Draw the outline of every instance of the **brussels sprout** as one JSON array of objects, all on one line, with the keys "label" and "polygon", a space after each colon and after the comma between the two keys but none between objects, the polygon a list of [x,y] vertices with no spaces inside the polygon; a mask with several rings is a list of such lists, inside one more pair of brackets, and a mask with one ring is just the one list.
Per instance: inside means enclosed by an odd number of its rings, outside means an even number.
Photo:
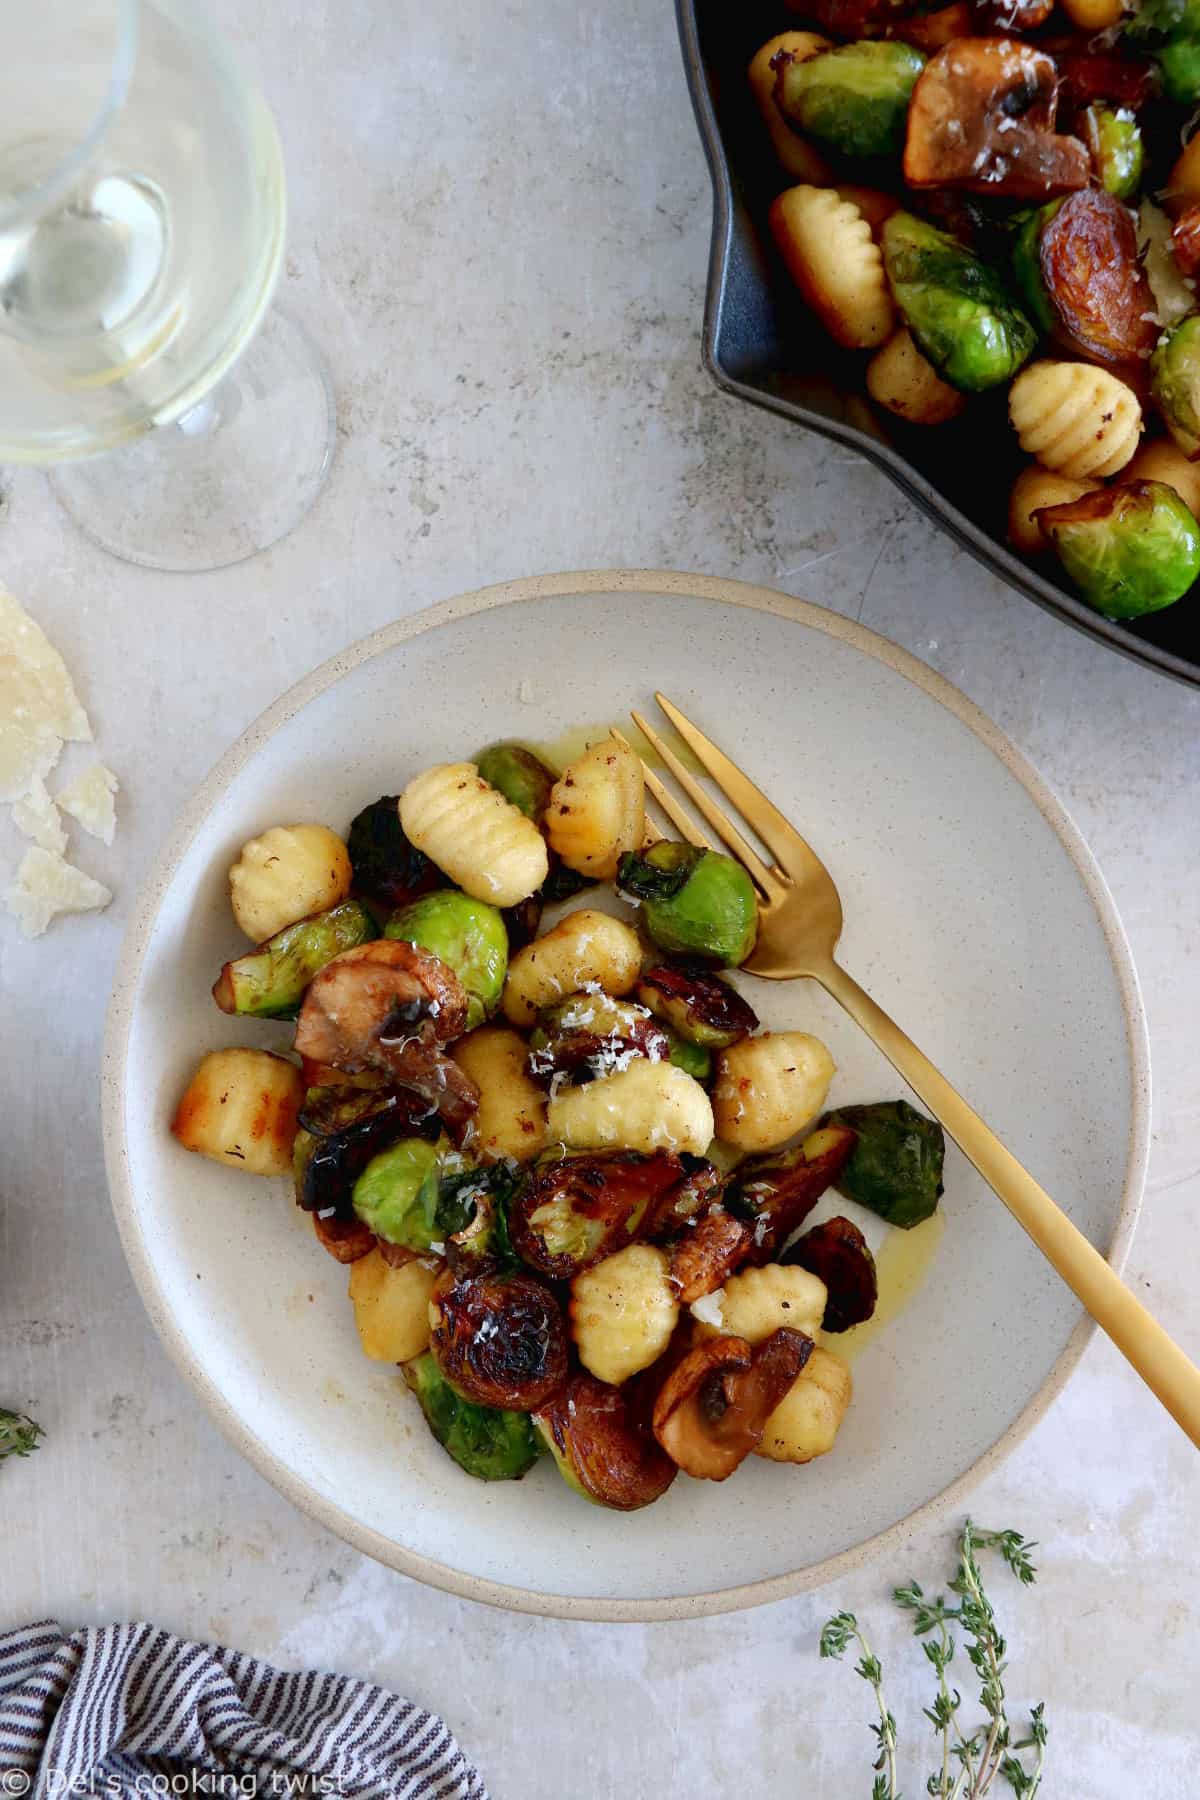
[{"label": "brussels sprout", "polygon": [[1130,111],[1094,104],[1085,109],[1077,126],[1077,134],[1083,138],[1091,153],[1094,170],[1104,189],[1120,200],[1130,200],[1140,189],[1145,157],[1142,134],[1136,118]]},{"label": "brussels sprout", "polygon": [[528,748],[516,742],[501,742],[487,747],[474,759],[482,778],[501,793],[528,818],[539,825],[556,778],[550,769]]},{"label": "brussels sprout", "polygon": [[597,1379],[583,1370],[576,1370],[561,1393],[534,1415],[533,1424],[552,1454],[566,1483],[589,1502],[623,1511],[635,1510],[658,1500],[677,1474],[677,1467],[656,1442],[644,1420],[639,1419],[628,1389],[619,1389]]},{"label": "brussels sprout", "polygon": [[993,270],[948,234],[902,210],[892,215],[882,227],[881,238],[886,270],[898,306],[920,349],[947,383],[969,392],[981,391],[1008,381],[1028,358],[1037,342],[1037,330]]},{"label": "brussels sprout", "polygon": [[747,1002],[730,986],[708,970],[665,964],[643,971],[637,992],[639,1001],[676,1034],[691,1044],[712,1049],[727,1048],[758,1028],[759,1020]]},{"label": "brussels sprout", "polygon": [[[547,1156],[525,1172],[511,1206],[510,1223],[514,1248],[527,1264],[553,1279],[568,1280],[653,1228],[682,1195],[693,1175],[681,1158],[667,1151],[648,1153],[614,1150],[567,1157]],[[680,1229],[687,1220],[681,1215],[675,1228]]]},{"label": "brussels sprout", "polygon": [[1064,203],[1061,198],[1022,214],[1015,231],[1012,243],[1012,274],[1015,287],[1030,316],[1043,333],[1053,332],[1058,322],[1056,312],[1042,276],[1039,251],[1041,231]]},{"label": "brussels sprout", "polygon": [[942,1181],[945,1141],[941,1125],[915,1110],[906,1100],[843,1107],[828,1115],[823,1126],[848,1128],[856,1135],[851,1153],[833,1179],[840,1193],[897,1226],[911,1228],[932,1215],[944,1190]]},{"label": "brussels sprout", "polygon": [[1090,605],[1110,619],[1135,618],[1168,606],[1187,592],[1200,573],[1200,525],[1174,489],[1158,481],[1133,481],[1089,494],[1080,500],[1036,510],[1034,515],[1065,569]]},{"label": "brussels sprout", "polygon": [[225,964],[212,992],[217,1005],[226,1013],[262,1017],[294,1017],[309,983],[322,967],[336,956],[376,936],[374,922],[364,906],[354,900],[348,900],[330,910],[286,927],[256,950]]},{"label": "brussels sprout", "polygon": [[416,900],[388,920],[384,933],[386,939],[411,943],[435,955],[457,974],[468,997],[466,1028],[470,1030],[482,1023],[498,1006],[507,969],[509,939],[500,911],[455,889],[441,889]]},{"label": "brussels sprout", "polygon": [[1163,95],[1169,100],[1182,105],[1192,105],[1200,96],[1200,37],[1186,37],[1164,45],[1156,51],[1162,82]]},{"label": "brussels sprout", "polygon": [[898,42],[862,39],[797,61],[785,52],[778,59],[775,93],[776,105],[793,126],[851,156],[882,156],[901,149],[910,95],[926,60],[918,50]]},{"label": "brussels sprout", "polygon": [[690,1042],[669,1028],[665,1028],[668,1045],[668,1061],[702,1083],[707,1081],[712,1073],[712,1052],[703,1045]]},{"label": "brussels sprout", "polygon": [[739,965],[751,954],[757,936],[758,906],[755,890],[743,866],[723,854],[682,843],[663,840],[653,845],[644,855],[629,853],[620,858],[617,887],[643,901],[642,917],[648,935],[664,950],[702,956],[729,967]]},{"label": "brussels sprout", "polygon": [[463,1169],[462,1160],[449,1150],[448,1140],[404,1139],[373,1157],[354,1184],[352,1198],[354,1212],[379,1238],[419,1253],[428,1253],[435,1243],[444,1243],[444,1226],[439,1223],[440,1178],[443,1167],[456,1171]]},{"label": "brussels sprout", "polygon": [[417,1398],[433,1436],[466,1473],[484,1481],[521,1479],[536,1462],[540,1449],[528,1414],[480,1406],[461,1398],[446,1381],[431,1353],[425,1353],[402,1366],[404,1379]]},{"label": "brussels sprout", "polygon": [[431,1351],[444,1377],[461,1396],[480,1405],[531,1411],[545,1404],[562,1386],[568,1374],[568,1333],[563,1311],[549,1287],[532,1274],[482,1269],[477,1272],[448,1268],[440,1274],[430,1295]]},{"label": "brussels sprout", "polygon": [[1193,314],[1172,327],[1153,352],[1150,366],[1153,395],[1176,442],[1190,456],[1200,451],[1200,314]]},{"label": "brussels sprout", "polygon": [[353,1217],[352,1193],[355,1182],[373,1158],[397,1137],[421,1135],[436,1140],[441,1135],[441,1123],[435,1111],[415,1093],[385,1088],[367,1090],[352,1088],[309,1088],[300,1111],[293,1155],[297,1204],[307,1211],[335,1212],[342,1217]]},{"label": "brussels sprout", "polygon": [[502,1270],[518,1266],[508,1226],[508,1210],[517,1187],[519,1172],[517,1164],[503,1161],[474,1169],[456,1166],[462,1159],[446,1159],[441,1172],[436,1218],[439,1236],[446,1244],[447,1257],[457,1269],[483,1268]]},{"label": "brussels sprout", "polygon": [[614,999],[603,992],[582,991],[543,1011],[530,1039],[529,1073],[536,1079],[550,1082],[555,1075],[565,1073],[575,1080],[593,1079],[627,1068],[632,1058],[643,1057],[653,1061],[668,1061],[671,1046],[666,1032],[642,1005]]},{"label": "brussels sprout", "polygon": [[1140,45],[1151,47],[1183,39],[1200,37],[1200,0],[1144,0],[1125,20],[1123,34],[1126,39]]},{"label": "brussels sprout", "polygon": [[410,843],[399,822],[399,796],[383,796],[364,809],[352,821],[346,842],[353,873],[353,891],[379,906],[385,913],[444,883],[444,877],[427,856]]}]

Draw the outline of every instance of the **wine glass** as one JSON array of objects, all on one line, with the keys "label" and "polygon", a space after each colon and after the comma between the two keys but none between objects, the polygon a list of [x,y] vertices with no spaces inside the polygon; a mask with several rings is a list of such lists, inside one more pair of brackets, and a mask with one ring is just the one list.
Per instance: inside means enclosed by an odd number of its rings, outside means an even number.
[{"label": "wine glass", "polygon": [[131,561],[167,569],[216,569],[276,542],[306,513],[327,474],[335,435],[333,397],[321,359],[297,322],[269,308],[284,250],[286,211],[282,157],[272,118],[230,49],[195,0],[7,0],[0,77],[0,462],[53,463],[57,496],[80,529],[108,550]]}]

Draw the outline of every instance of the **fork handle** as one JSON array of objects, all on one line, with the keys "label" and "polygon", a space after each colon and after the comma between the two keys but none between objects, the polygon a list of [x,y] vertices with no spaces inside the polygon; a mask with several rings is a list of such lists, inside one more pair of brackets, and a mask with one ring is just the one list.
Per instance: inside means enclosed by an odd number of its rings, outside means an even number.
[{"label": "fork handle", "polygon": [[1108,1263],[914,1043],[840,965],[833,963],[816,977],[868,1035],[943,1126],[1085,1307],[1195,1444],[1200,1448],[1200,1370],[1128,1289]]}]

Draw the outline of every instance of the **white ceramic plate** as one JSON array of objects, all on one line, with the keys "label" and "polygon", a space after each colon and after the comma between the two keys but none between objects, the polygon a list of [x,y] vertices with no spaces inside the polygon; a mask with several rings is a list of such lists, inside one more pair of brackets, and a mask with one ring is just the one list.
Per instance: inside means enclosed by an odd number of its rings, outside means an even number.
[{"label": "white ceramic plate", "polygon": [[[358,808],[433,761],[457,759],[502,736],[552,739],[576,724],[621,720],[661,685],[750,771],[810,838],[837,878],[845,906],[844,961],[955,1081],[1092,1240],[1120,1262],[1133,1228],[1147,1153],[1148,1079],[1143,1015],[1127,947],[1099,872],[1061,808],[1010,744],[966,699],[905,653],[843,618],[765,590],[693,576],[628,572],[544,578],[483,591],[391,626],[314,672],[245,734],[197,794],[138,907],[122,960],[105,1047],[105,1130],[110,1182],[126,1255],[165,1344],[235,1443],[290,1498],[377,1559],[460,1594],[526,1610],[611,1619],[679,1617],[765,1601],[826,1580],[949,1504],[1020,1439],[1067,1377],[1088,1335],[1077,1304],[956,1151],[948,1156],[945,1233],[933,1269],[908,1309],[857,1360],[855,1399],[834,1454],[802,1470],[751,1460],[724,1486],[679,1479],[661,1503],[635,1515],[610,1514],[579,1501],[545,1460],[520,1484],[480,1484],[463,1475],[432,1440],[395,1372],[360,1356],[343,1271],[320,1250],[283,1184],[254,1181],[181,1151],[166,1129],[176,1098],[201,1051],[230,1042],[281,1043],[285,1027],[224,1019],[208,997],[215,971],[239,944],[225,898],[225,872],[241,841],[274,823],[315,818],[343,829]],[[901,1090],[881,1057],[811,984],[748,983],[765,1023],[814,1029],[839,1063],[834,1101],[888,1098]]]}]

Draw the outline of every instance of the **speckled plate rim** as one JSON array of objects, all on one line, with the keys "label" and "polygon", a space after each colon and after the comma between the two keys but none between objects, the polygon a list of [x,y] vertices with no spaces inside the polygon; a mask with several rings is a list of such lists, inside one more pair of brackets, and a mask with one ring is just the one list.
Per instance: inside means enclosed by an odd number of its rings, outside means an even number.
[{"label": "speckled plate rim", "polygon": [[221,758],[191,800],[138,897],[119,958],[106,1025],[101,1074],[103,1139],[110,1194],[123,1250],[151,1321],[176,1365],[236,1449],[292,1503],[363,1553],[401,1573],[463,1598],[522,1613],[586,1621],[626,1623],[691,1619],[765,1604],[825,1585],[904,1543],[951,1511],[1022,1442],[1066,1384],[1096,1327],[1084,1314],[1045,1381],[1018,1417],[960,1477],[911,1512],[859,1545],[792,1573],[691,1596],[633,1599],[545,1594],[470,1575],[408,1550],[360,1522],[313,1490],[243,1424],[234,1406],[201,1367],[185,1334],[169,1311],[137,1219],[125,1133],[128,1051],[142,966],[161,904],[183,857],[219,795],[272,735],[308,703],[363,663],[428,631],[493,608],[535,600],[628,591],[661,596],[707,599],[775,615],[827,634],[902,675],[966,725],[1021,783],[1059,839],[1095,908],[1116,978],[1124,1015],[1131,1076],[1131,1129],[1120,1210],[1106,1256],[1116,1270],[1123,1266],[1139,1214],[1149,1149],[1150,1083],[1148,1035],[1139,985],[1125,933],[1100,870],[1074,822],[1034,768],[989,718],[950,683],[900,647],[853,621],[778,591],[729,579],[678,572],[625,569],[542,575],[484,587],[389,624],[326,661],[270,705]]}]

